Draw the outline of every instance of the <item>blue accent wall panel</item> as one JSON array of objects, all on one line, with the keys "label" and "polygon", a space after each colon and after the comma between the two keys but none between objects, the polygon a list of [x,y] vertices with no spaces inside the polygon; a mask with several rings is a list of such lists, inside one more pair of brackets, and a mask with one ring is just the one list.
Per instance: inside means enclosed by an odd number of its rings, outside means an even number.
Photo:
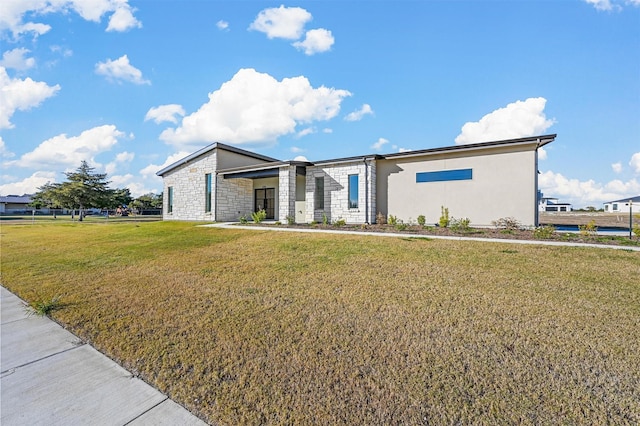
[{"label": "blue accent wall panel", "polygon": [[458,169],[456,170],[447,170],[431,172],[424,172],[416,173],[416,183],[433,182],[451,181],[464,180],[472,180],[472,169]]}]

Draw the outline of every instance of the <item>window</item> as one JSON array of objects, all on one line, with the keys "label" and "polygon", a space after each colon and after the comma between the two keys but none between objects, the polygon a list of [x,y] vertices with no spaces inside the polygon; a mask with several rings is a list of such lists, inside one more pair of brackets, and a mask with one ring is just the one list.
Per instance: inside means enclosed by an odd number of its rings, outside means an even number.
[{"label": "window", "polygon": [[358,207],[359,190],[358,185],[358,175],[348,175],[348,196],[349,208],[353,209]]},{"label": "window", "polygon": [[168,208],[167,212],[170,213],[172,213],[173,209],[173,188],[174,187],[170,186],[168,188]]},{"label": "window", "polygon": [[446,170],[430,172],[426,172],[416,173],[416,183],[433,182],[451,181],[460,180],[472,180],[472,169],[459,169],[457,170]]},{"label": "window", "polygon": [[616,203],[615,202],[612,206],[612,210],[614,211],[618,211],[618,204]]},{"label": "window", "polygon": [[205,175],[205,212],[209,213],[210,211],[211,213],[212,201],[212,176],[210,173],[206,174]]},{"label": "window", "polygon": [[320,210],[324,209],[324,177],[315,177],[315,191],[314,195],[315,209]]}]

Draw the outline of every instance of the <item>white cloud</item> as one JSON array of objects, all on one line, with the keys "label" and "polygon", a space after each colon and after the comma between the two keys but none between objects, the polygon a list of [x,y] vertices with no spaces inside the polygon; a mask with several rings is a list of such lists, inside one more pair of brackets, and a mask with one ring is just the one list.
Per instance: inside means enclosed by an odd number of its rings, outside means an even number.
[{"label": "white cloud", "polygon": [[158,124],[164,122],[171,122],[177,124],[178,120],[177,121],[176,115],[183,116],[185,115],[185,110],[181,105],[177,104],[168,104],[156,107],[152,107],[146,114],[145,121],[152,120]]},{"label": "white cloud", "polygon": [[335,41],[331,31],[321,28],[307,31],[304,41],[298,41],[291,44],[299,50],[303,50],[306,55],[311,55],[324,52],[329,51],[333,45]]},{"label": "white cloud", "polygon": [[[158,193],[161,191],[162,186],[161,179],[159,185],[155,182],[151,182],[151,186],[148,182],[141,181],[139,177],[134,176],[133,174],[128,173],[123,175],[114,175],[109,178],[111,188],[128,188],[132,197],[136,198],[140,196],[151,192]],[[156,183],[156,187],[152,185]]]},{"label": "white cloud", "polygon": [[147,190],[136,196],[142,195],[149,192],[153,192],[158,193],[162,191],[163,185],[162,178],[156,175],[158,171],[174,163],[191,154],[191,152],[185,151],[180,151],[171,155],[160,165],[150,164],[139,171],[142,181],[146,187],[150,187],[152,189]]},{"label": "white cloud", "polygon": [[296,153],[300,153],[305,151],[303,149],[298,147],[292,146],[290,149],[291,152]]},{"label": "white cloud", "polygon": [[312,127],[308,127],[303,129],[296,134],[296,137],[299,138],[312,134],[316,133],[316,132],[315,128]]},{"label": "white cloud", "polygon": [[311,14],[303,8],[295,7],[286,7],[282,5],[278,8],[270,8],[262,10],[248,29],[265,33],[269,39],[278,38],[296,40],[301,37],[305,24],[312,19]]},{"label": "white cloud", "polygon": [[381,151],[384,145],[388,144],[389,142],[387,139],[383,138],[379,138],[377,142],[370,146],[371,149],[377,151]]},{"label": "white cloud", "polygon": [[224,31],[229,29],[229,23],[223,20],[219,20],[216,24],[216,27],[220,30]]},{"label": "white cloud", "polygon": [[359,121],[366,115],[373,115],[374,113],[369,104],[363,104],[361,108],[348,114],[345,118],[346,121]]},{"label": "white cloud", "polygon": [[633,154],[629,163],[630,167],[631,166],[635,173],[640,173],[640,152],[638,152]]},{"label": "white cloud", "polygon": [[130,163],[135,158],[135,154],[124,151],[125,152],[118,153],[115,157],[113,161],[109,163],[105,166],[105,172],[110,175],[114,174],[120,165],[126,163]]},{"label": "white cloud", "polygon": [[461,132],[455,139],[455,144],[463,144],[528,137],[542,134],[555,123],[555,120],[546,118],[544,111],[547,99],[540,97],[511,103],[503,108],[498,109],[484,116],[477,122],[468,122],[463,125]]},{"label": "white cloud", "polygon": [[589,206],[600,208],[604,202],[615,200],[637,195],[640,191],[640,183],[637,179],[632,179],[626,182],[619,180],[613,180],[605,184],[598,183],[593,180],[581,181],[577,179],[571,179],[566,177],[561,174],[548,171],[540,174],[538,180],[540,190],[547,196],[558,197],[561,201],[571,203],[577,208]]},{"label": "white cloud", "polygon": [[43,82],[36,82],[29,78],[23,79],[11,79],[7,73],[5,68],[0,66],[0,129],[5,128],[12,128],[13,125],[10,120],[16,110],[24,111],[40,105],[43,101],[57,93],[60,89],[60,85],[50,86]]},{"label": "white cloud", "polygon": [[333,133],[333,129],[329,128],[325,128],[321,131],[326,134],[330,134]]},{"label": "white cloud", "polygon": [[0,135],[0,158],[11,158],[15,156],[15,154],[7,149],[6,145],[2,137]]},{"label": "white cloud", "polygon": [[96,74],[105,76],[108,80],[116,82],[121,82],[123,81],[141,85],[142,84],[151,84],[151,82],[142,78],[142,72],[136,68],[132,66],[129,62],[128,56],[126,54],[115,60],[107,59],[107,62],[100,62],[96,64],[95,69]]},{"label": "white cloud", "polygon": [[43,171],[39,171],[20,181],[7,183],[0,185],[0,195],[15,195],[32,194],[36,192],[38,188],[49,182],[55,182],[56,174],[55,172]]},{"label": "white cloud", "polygon": [[193,113],[183,118],[180,127],[167,129],[160,134],[160,139],[170,144],[182,147],[189,144],[200,145],[204,142],[218,141],[238,144],[247,143],[266,143],[275,141],[278,137],[295,132],[297,124],[308,124],[313,122],[330,120],[338,114],[343,98],[351,95],[348,91],[324,87],[313,88],[306,77],[302,76],[277,80],[268,74],[258,72],[253,69],[240,69],[231,80],[222,84],[219,90],[209,94],[209,101]]},{"label": "white cloud", "polygon": [[0,66],[4,66],[5,68],[18,70],[21,71],[26,70],[35,66],[35,60],[33,57],[29,58],[25,57],[30,50],[23,48],[17,48],[12,50],[3,52],[3,56],[1,61],[0,59]]},{"label": "white cloud", "polygon": [[73,11],[80,15],[83,19],[94,22],[100,22],[103,16],[112,13],[106,31],[125,31],[132,28],[140,28],[141,24],[133,15],[134,9],[128,4],[128,0],[4,0],[0,9],[0,32],[8,31],[16,38],[23,34],[30,33],[37,37],[47,32],[51,29],[49,25],[28,20],[50,13],[60,13],[64,14]]},{"label": "white cloud", "polygon": [[136,19],[133,15],[134,9],[130,7],[127,3],[120,1],[118,6],[114,11],[109,20],[109,23],[106,31],[110,31],[123,32],[133,28],[141,28],[142,26],[141,22]]},{"label": "white cloud", "polygon": [[23,155],[17,160],[6,163],[8,165],[29,168],[46,168],[50,169],[75,168],[84,160],[93,165],[97,164],[94,159],[96,155],[111,150],[117,143],[119,138],[124,137],[124,133],[117,130],[114,125],[104,125],[84,131],[80,135],[69,137],[64,133],[44,141],[32,151]]},{"label": "white cloud", "polygon": [[613,10],[614,6],[610,0],[584,0],[585,2],[594,6],[597,10],[608,11]]},{"label": "white cloud", "polygon": [[614,172],[614,173],[618,174],[622,172],[623,168],[622,164],[619,162],[611,164],[612,169]]}]

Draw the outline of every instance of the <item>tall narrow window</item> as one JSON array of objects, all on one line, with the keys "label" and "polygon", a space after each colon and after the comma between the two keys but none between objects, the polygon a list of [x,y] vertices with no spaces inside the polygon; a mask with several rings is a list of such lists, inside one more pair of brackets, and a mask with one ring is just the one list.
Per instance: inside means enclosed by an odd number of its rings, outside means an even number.
[{"label": "tall narrow window", "polygon": [[205,212],[209,213],[210,211],[211,213],[212,199],[212,176],[210,173],[206,174],[205,175]]},{"label": "tall narrow window", "polygon": [[349,208],[358,208],[359,189],[358,186],[358,175],[357,174],[353,175],[348,175],[348,192]]},{"label": "tall narrow window", "polygon": [[173,187],[171,186],[169,186],[167,191],[168,193],[168,208],[167,212],[170,213],[172,213],[173,209]]},{"label": "tall narrow window", "polygon": [[314,196],[315,200],[315,209],[320,210],[324,209],[324,177],[315,177],[315,191]]}]

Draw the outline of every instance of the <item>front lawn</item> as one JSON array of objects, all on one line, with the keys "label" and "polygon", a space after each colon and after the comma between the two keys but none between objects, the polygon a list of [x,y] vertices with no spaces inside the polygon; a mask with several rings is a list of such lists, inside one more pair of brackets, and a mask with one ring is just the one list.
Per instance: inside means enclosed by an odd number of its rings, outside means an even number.
[{"label": "front lawn", "polygon": [[66,327],[209,422],[228,425],[247,424],[640,424],[640,253],[622,250],[536,246],[478,242],[239,230],[196,227],[194,223],[56,223],[2,225],[2,285],[30,302],[47,301],[59,296],[60,307],[50,314]]}]

